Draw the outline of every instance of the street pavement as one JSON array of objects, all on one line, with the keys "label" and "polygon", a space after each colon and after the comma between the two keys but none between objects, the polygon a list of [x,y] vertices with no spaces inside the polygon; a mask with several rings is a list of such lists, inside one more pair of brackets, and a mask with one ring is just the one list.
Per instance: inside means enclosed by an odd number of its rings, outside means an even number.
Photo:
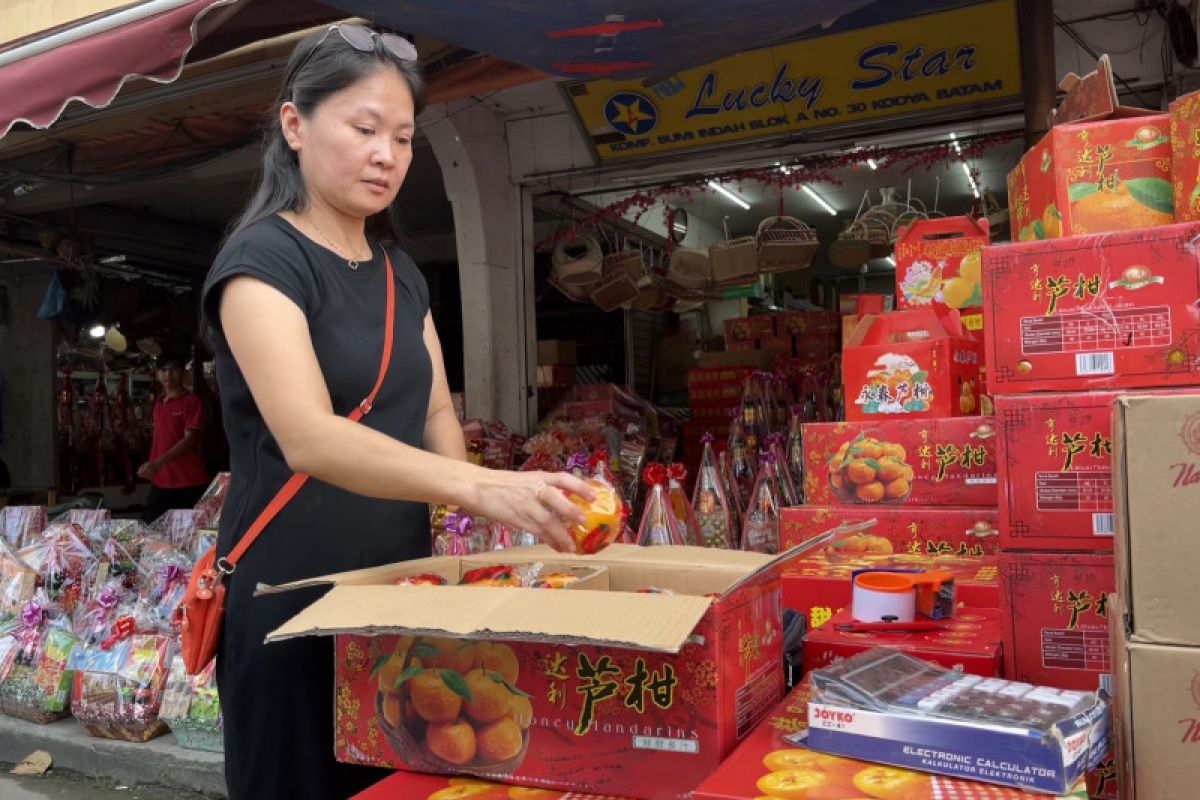
[{"label": "street pavement", "polygon": [[43,777],[18,777],[8,774],[12,764],[2,764],[0,768],[0,800],[209,800],[212,796],[181,789],[152,786],[125,786],[106,779],[89,778],[69,771],[53,769]]}]

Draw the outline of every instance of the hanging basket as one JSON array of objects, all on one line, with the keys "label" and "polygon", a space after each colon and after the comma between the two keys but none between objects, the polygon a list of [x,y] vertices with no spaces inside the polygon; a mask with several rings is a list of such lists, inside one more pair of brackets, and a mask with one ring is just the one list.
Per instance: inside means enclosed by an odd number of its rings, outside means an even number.
[{"label": "hanging basket", "polygon": [[634,310],[649,311],[665,310],[673,305],[675,301],[663,288],[660,279],[645,275],[638,284],[639,295],[625,305],[625,308]]},{"label": "hanging basket", "polygon": [[751,236],[742,236],[713,244],[709,249],[709,255],[713,285],[717,287],[735,286],[751,282],[758,276],[758,250],[756,238]]},{"label": "hanging basket", "polygon": [[639,293],[638,285],[624,271],[616,271],[603,279],[592,288],[589,294],[591,301],[605,312],[613,311],[632,301],[638,297]]},{"label": "hanging basket", "polygon": [[603,257],[602,278],[606,279],[615,274],[622,273],[626,275],[635,283],[639,282],[646,274],[646,266],[641,251],[625,249],[607,255]]},{"label": "hanging basket", "polygon": [[709,255],[702,251],[685,248],[676,248],[672,250],[668,264],[667,275],[668,282],[681,290],[689,290],[702,292],[712,284],[712,269]]},{"label": "hanging basket", "polygon": [[801,221],[791,216],[773,216],[765,219],[759,224],[757,235],[758,258],[757,267],[760,272],[783,272],[808,268],[819,246],[815,230]]},{"label": "hanging basket", "polygon": [[552,273],[548,281],[548,283],[572,301],[580,303],[591,303],[590,293],[596,283],[573,285],[566,285],[557,280]]},{"label": "hanging basket", "polygon": [[838,235],[837,240],[830,245],[828,254],[830,262],[843,269],[856,270],[866,263],[871,258],[872,248],[871,242],[866,238],[866,233],[860,226],[852,224],[849,228]]},{"label": "hanging basket", "polygon": [[[584,286],[595,283],[601,276],[604,257],[602,248],[598,239],[589,233],[582,233],[569,241],[565,239],[559,240],[554,247],[552,257],[554,281],[563,286]],[[570,253],[568,247],[575,249],[583,247],[583,253]]]}]

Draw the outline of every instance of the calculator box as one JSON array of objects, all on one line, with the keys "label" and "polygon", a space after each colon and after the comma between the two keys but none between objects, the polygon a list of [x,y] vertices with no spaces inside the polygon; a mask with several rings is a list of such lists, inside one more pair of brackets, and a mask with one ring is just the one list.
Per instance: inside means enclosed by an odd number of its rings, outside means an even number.
[{"label": "calculator box", "polygon": [[794,562],[781,576],[783,606],[805,615],[812,629],[822,626],[838,612],[850,607],[852,596],[852,572],[861,569],[919,569],[948,571],[954,578],[957,601],[965,606],[975,608],[999,608],[1001,599],[999,587],[996,557],[964,557],[897,554],[884,555],[827,553],[821,552]]},{"label": "calculator box", "polygon": [[1002,629],[999,610],[965,607],[958,610],[942,629],[936,631],[858,632],[838,628],[853,622],[851,609],[847,608],[837,614],[826,624],[809,632],[804,639],[803,662],[805,673],[876,647],[890,647],[950,669],[985,677],[999,677],[1004,673],[1001,649]]},{"label": "calculator box", "polygon": [[998,511],[995,507],[953,508],[906,506],[902,510],[872,506],[825,506],[805,505],[782,509],[781,528],[782,546],[785,550],[841,525],[875,521],[873,526],[858,536],[847,537],[834,543],[833,549],[847,553],[880,551],[913,555],[942,555],[975,556],[991,555],[998,551]]},{"label": "calculator box", "polygon": [[1108,625],[1110,595],[1114,592],[1116,580],[1112,554],[1079,553],[1005,552],[999,556],[1005,675],[1016,680],[1074,690],[1111,689],[1112,666]]},{"label": "calculator box", "polygon": [[[811,674],[814,688],[808,708],[808,746],[815,750],[841,756],[1036,791],[1061,794],[1070,790],[1108,753],[1109,705],[1102,695],[1084,692],[1061,692],[1050,687],[946,672],[924,662],[910,662],[930,670],[893,676],[889,665],[905,656],[880,647]],[[870,660],[882,667],[861,666]],[[852,687],[868,687],[865,694]]]},{"label": "calculator box", "polygon": [[996,447],[996,434],[993,417],[946,417],[916,420],[894,419],[859,422],[814,423],[803,425],[804,441],[806,502],[815,505],[856,505],[884,511],[899,506],[995,507],[998,501]]},{"label": "calculator box", "polygon": [[1200,253],[1195,240],[1200,234],[1200,223],[1188,223],[1068,238],[988,247],[983,250],[985,314],[985,342],[988,387],[993,396],[1038,391],[1076,391],[1194,385],[1200,382]]},{"label": "calculator box", "polygon": [[[807,678],[793,690],[746,739],[692,794],[692,800],[749,800],[753,798],[810,798],[814,800],[837,800],[855,798],[900,798],[904,800],[1035,800],[1019,790],[917,771],[884,766],[814,751],[794,739],[805,735],[810,686]],[[1083,781],[1079,781],[1069,793],[1053,796],[1041,795],[1036,800],[1084,800]]]}]

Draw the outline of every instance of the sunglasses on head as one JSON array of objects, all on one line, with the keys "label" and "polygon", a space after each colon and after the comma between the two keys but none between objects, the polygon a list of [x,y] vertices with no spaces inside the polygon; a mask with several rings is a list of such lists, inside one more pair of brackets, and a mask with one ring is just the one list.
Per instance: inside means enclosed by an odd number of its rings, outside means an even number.
[{"label": "sunglasses on head", "polygon": [[389,33],[380,33],[364,26],[356,24],[339,24],[332,24],[322,37],[305,55],[293,73],[298,74],[310,58],[324,43],[331,33],[336,32],[343,40],[357,51],[367,53],[374,51],[375,46],[374,41],[377,36],[389,54],[401,61],[414,62],[419,58],[417,50],[412,43],[400,36]]}]

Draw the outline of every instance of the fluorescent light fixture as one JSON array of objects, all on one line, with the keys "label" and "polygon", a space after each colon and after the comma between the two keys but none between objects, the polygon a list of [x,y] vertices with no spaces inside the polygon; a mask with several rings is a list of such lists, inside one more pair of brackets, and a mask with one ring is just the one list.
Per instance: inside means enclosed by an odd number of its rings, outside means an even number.
[{"label": "fluorescent light fixture", "polygon": [[874,171],[878,169],[878,165],[875,159],[869,157],[866,162],[870,169]]},{"label": "fluorescent light fixture", "polygon": [[90,328],[88,332],[91,337],[95,339],[100,339],[105,335],[106,329],[104,325],[98,324]]},{"label": "fluorescent light fixture", "polygon": [[955,133],[951,131],[950,136],[951,142],[955,150],[956,154],[961,155],[962,150]]},{"label": "fluorescent light fixture", "polygon": [[964,161],[962,164],[963,170],[970,184],[976,199],[980,199],[980,193],[978,185],[972,172],[968,164]]},{"label": "fluorescent light fixture", "polygon": [[886,261],[893,267],[897,266],[896,265],[896,261],[894,255],[890,255],[886,257]]},{"label": "fluorescent light fixture", "polygon": [[750,210],[751,207],[749,203],[714,180],[709,180],[708,186],[726,198],[726,199],[745,210]]},{"label": "fluorescent light fixture", "polygon": [[804,185],[801,189],[807,194],[831,215],[836,216],[837,212],[828,202],[808,185]]}]

